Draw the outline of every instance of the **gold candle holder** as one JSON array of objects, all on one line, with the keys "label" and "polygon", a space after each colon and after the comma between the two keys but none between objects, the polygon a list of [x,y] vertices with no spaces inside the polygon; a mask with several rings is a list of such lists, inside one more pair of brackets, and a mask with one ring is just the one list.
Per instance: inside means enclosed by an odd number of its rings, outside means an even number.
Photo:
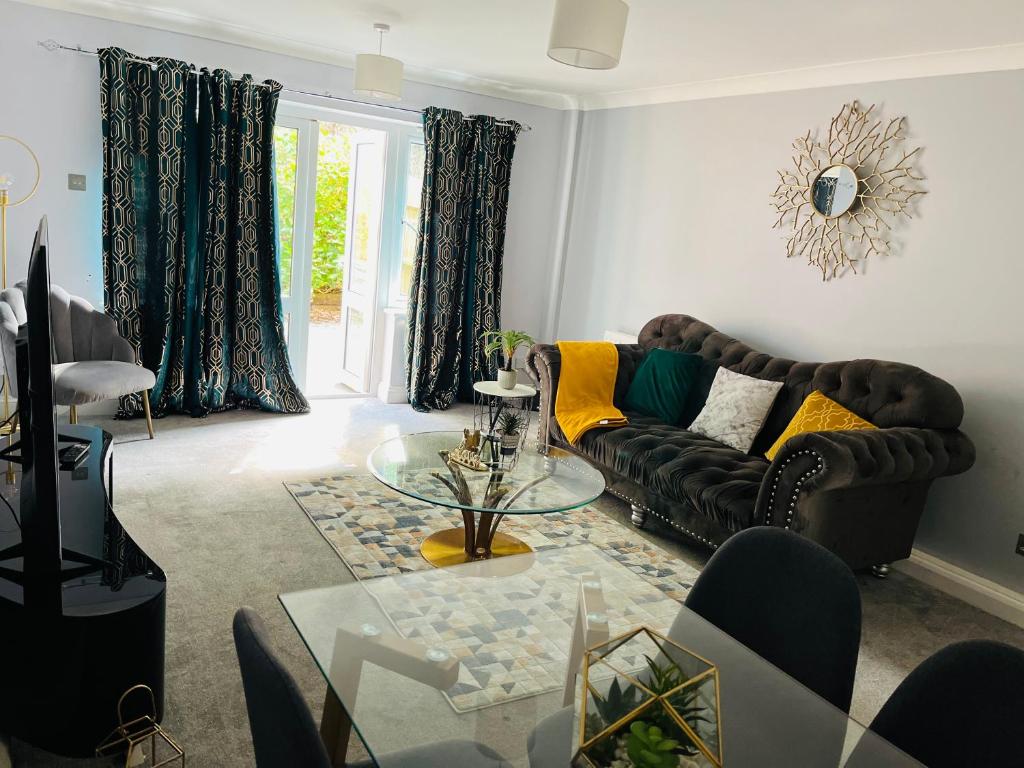
[{"label": "gold candle holder", "polygon": [[[134,768],[145,765],[152,768],[175,765],[183,768],[185,763],[185,752],[156,721],[156,704],[152,689],[142,683],[129,688],[120,698],[117,707],[119,724],[97,748],[95,753],[97,758],[124,755],[126,768]],[[132,694],[148,694],[149,711],[129,720],[124,711],[124,703]]]}]

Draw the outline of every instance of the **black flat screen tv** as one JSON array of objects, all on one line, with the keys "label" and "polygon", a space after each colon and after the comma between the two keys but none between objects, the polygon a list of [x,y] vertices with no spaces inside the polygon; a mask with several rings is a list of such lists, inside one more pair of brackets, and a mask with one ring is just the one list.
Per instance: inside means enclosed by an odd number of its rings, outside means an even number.
[{"label": "black flat screen tv", "polygon": [[[22,470],[22,486],[20,494],[20,508],[27,608],[29,601],[29,585],[59,582],[61,577],[62,551],[58,477],[57,435],[51,362],[51,330],[47,219],[43,217],[37,230],[30,259],[25,296],[27,322],[19,327],[16,345],[20,439],[18,445]],[[53,595],[53,591],[44,587],[45,593]],[[35,606],[47,609],[55,606]]]}]

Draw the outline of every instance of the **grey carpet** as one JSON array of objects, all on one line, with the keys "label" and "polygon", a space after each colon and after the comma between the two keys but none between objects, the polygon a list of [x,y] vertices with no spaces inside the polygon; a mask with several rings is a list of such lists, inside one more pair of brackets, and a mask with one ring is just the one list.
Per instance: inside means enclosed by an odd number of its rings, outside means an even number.
[{"label": "grey carpet", "polygon": [[[166,727],[187,750],[189,766],[252,766],[253,757],[231,633],[231,615],[240,604],[252,605],[265,617],[274,641],[318,718],[326,685],[277,602],[277,593],[350,581],[349,571],[295,503],[281,483],[363,466],[367,452],[378,442],[401,432],[461,428],[469,413],[463,410],[426,414],[368,399],[315,401],[310,416],[280,416],[251,413],[224,413],[201,420],[173,416],[156,422],[157,440],[146,440],[144,423],[91,419],[116,435],[116,509],[125,526],[168,574]],[[852,713],[862,721],[869,720],[908,671],[934,651],[956,640],[985,637],[1024,646],[1024,631],[905,576],[894,574],[888,581],[859,577],[864,603],[864,632]],[[85,766],[96,761],[62,761],[15,742],[13,749],[15,766]],[[665,542],[650,533],[643,533],[698,568],[707,558],[699,548]],[[603,497],[596,505],[627,526],[629,509],[614,498]]]}]

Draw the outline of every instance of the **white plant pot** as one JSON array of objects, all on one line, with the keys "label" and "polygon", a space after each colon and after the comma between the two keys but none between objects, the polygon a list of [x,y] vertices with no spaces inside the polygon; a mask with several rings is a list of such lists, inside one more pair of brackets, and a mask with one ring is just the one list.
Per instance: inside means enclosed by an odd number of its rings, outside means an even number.
[{"label": "white plant pot", "polygon": [[515,388],[517,383],[517,370],[508,371],[500,369],[497,375],[498,376],[497,380],[500,387],[507,390],[511,390]]}]

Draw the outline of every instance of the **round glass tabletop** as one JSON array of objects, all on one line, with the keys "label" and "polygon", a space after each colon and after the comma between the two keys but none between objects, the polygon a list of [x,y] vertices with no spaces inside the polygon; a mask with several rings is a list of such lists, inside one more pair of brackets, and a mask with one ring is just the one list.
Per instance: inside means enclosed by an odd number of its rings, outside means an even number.
[{"label": "round glass tabletop", "polygon": [[456,449],[463,440],[462,432],[448,431],[404,435],[381,443],[371,453],[367,461],[368,468],[377,479],[400,493],[437,505],[476,512],[523,515],[565,511],[583,506],[595,500],[606,488],[601,472],[580,457],[559,448],[550,448],[547,455],[538,453],[532,444],[521,449],[514,467],[476,471],[446,460],[447,452]]}]

